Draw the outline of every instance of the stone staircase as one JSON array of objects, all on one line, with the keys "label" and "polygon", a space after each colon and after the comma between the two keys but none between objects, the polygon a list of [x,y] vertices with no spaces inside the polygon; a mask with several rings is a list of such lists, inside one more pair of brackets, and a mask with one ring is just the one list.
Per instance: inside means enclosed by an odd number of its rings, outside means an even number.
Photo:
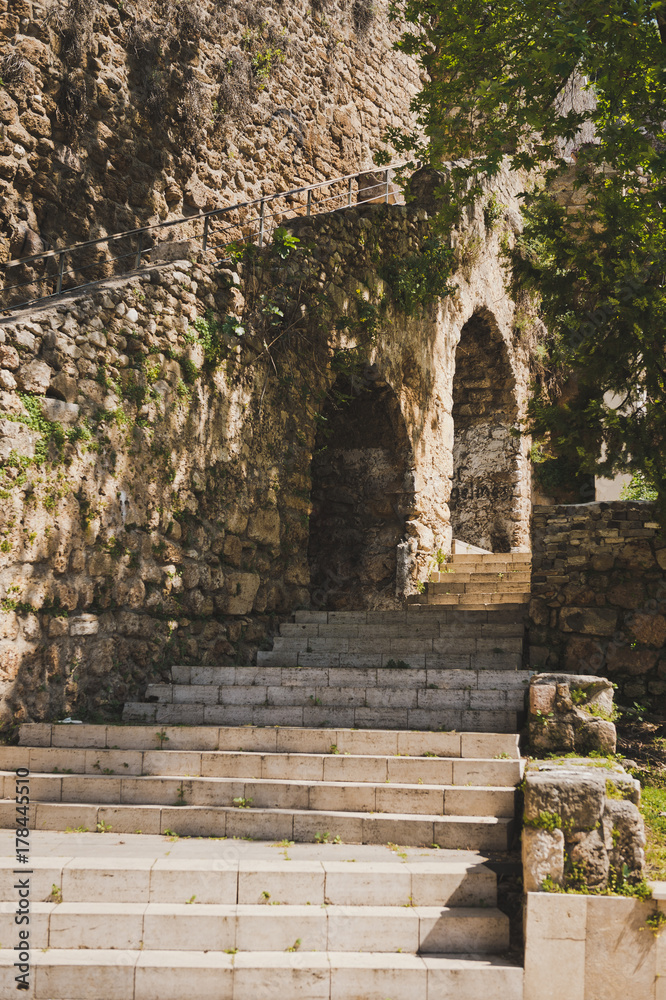
[{"label": "stone staircase", "polygon": [[257,653],[257,666],[201,667],[172,667],[170,683],[148,685],[145,702],[125,704],[123,719],[128,722],[148,722],[160,725],[235,725],[284,726],[516,732],[522,724],[525,693],[531,672],[523,669],[523,605],[506,603],[493,610],[448,609],[437,606],[411,605],[406,611],[296,612],[293,622],[283,624],[271,650]]},{"label": "stone staircase", "polygon": [[[523,972],[509,952],[509,919],[497,907],[497,879],[486,858],[511,850],[521,762],[517,735],[530,671],[523,670],[523,589],[529,589],[527,560],[493,557],[455,554],[452,574],[440,574],[404,611],[296,612],[255,666],[174,666],[169,683],[149,684],[144,701],[125,705],[123,725],[33,724],[21,727],[19,747],[0,747],[0,825],[10,837],[16,821],[15,768],[30,768],[32,989],[24,995],[42,1000],[188,1000],[192,995],[208,1000],[453,1000],[521,1000]],[[0,1000],[14,995],[16,860],[0,861]],[[68,845],[86,845],[86,857]]]},{"label": "stone staircase", "polygon": [[465,607],[471,610],[485,610],[489,605],[526,604],[530,600],[531,554],[520,552],[505,554],[479,552],[473,553],[455,552],[439,570],[431,574],[429,581],[425,585],[425,593],[409,599],[420,605],[433,606]]},{"label": "stone staircase", "polygon": [[[300,728],[55,725],[22,726],[19,747],[0,747],[4,784],[1,826],[11,829],[15,821],[15,768],[30,767],[33,842],[50,830],[91,837],[99,846],[95,857],[73,857],[60,833],[60,857],[31,856],[33,993],[40,1000],[105,997],[109,1000],[184,1000],[191,996],[274,1000],[279,996],[346,1000],[439,998],[521,1000],[522,969],[505,956],[509,945],[509,920],[497,907],[497,879],[480,852],[505,852],[511,843],[516,790],[522,771],[516,735]],[[148,839],[157,833],[177,844],[181,837],[213,837],[198,859],[110,857],[103,842],[120,834],[120,845]],[[0,964],[10,971],[14,960],[15,860],[0,863]],[[313,853],[306,861],[288,855],[306,844]],[[14,996],[14,985],[7,973],[0,998]],[[381,860],[366,860],[368,851],[382,851]]]}]

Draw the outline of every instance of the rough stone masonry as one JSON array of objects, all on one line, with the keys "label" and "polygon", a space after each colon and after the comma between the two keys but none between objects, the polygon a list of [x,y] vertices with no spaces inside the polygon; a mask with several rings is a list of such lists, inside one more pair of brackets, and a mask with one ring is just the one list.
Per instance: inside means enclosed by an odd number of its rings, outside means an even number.
[{"label": "rough stone masonry", "polygon": [[[0,438],[2,503],[0,507],[1,665],[4,704],[20,721],[98,707],[114,710],[172,663],[249,662],[280,620],[300,605],[395,607],[425,574],[436,552],[450,550],[457,350],[462,330],[472,317],[494,351],[500,349],[512,387],[511,418],[524,412],[529,374],[528,348],[513,327],[513,304],[507,296],[498,249],[515,224],[515,184],[503,177],[496,196],[506,207],[504,220],[486,227],[481,204],[456,248],[455,292],[408,315],[379,271],[386,261],[409,259],[429,236],[428,212],[417,203],[408,207],[375,205],[296,222],[290,229],[301,243],[285,261],[272,245],[244,261],[221,267],[198,258],[153,266],[0,324]],[[529,536],[529,442],[512,440],[506,456],[510,500],[495,515],[510,546],[527,547]],[[327,516],[348,524],[337,552],[322,552],[318,527]],[[362,389],[364,404],[342,404],[335,390],[341,376]],[[370,462],[386,469],[379,492],[356,474]],[[498,471],[497,437],[490,434],[485,466],[489,480]],[[270,326],[287,301],[293,309],[285,326]],[[263,344],[286,328],[270,357]],[[361,509],[344,495],[366,489]],[[359,539],[355,524],[363,516],[372,528]],[[392,429],[388,440],[372,438],[378,426]],[[327,453],[344,478],[326,472]],[[322,587],[316,570],[331,570]]]}]

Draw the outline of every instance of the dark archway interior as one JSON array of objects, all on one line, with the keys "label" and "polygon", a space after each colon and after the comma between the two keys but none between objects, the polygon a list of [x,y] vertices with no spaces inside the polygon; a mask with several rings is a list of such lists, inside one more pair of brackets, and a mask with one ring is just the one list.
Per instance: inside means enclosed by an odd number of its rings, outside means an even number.
[{"label": "dark archway interior", "polygon": [[457,348],[453,393],[454,444],[453,449],[453,480],[450,504],[453,538],[496,552],[508,552],[513,544],[517,462],[519,443],[510,433],[517,420],[514,379],[501,336],[483,316],[475,315],[464,325]]},{"label": "dark archway interior", "polygon": [[381,383],[364,387],[347,402],[335,404],[329,399],[323,411],[312,466],[312,513],[310,521],[309,558],[311,574],[311,600],[313,608],[346,609],[396,606],[396,548],[403,539],[405,520],[411,513],[413,499],[411,447],[396,395],[388,385]]}]

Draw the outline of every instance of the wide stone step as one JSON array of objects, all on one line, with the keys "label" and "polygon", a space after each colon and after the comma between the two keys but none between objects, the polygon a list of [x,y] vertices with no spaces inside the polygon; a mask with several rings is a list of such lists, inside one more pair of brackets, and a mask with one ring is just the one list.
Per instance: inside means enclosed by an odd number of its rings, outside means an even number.
[{"label": "wide stone step", "polygon": [[514,759],[457,758],[353,755],[340,753],[336,745],[332,745],[329,754],[281,753],[262,754],[257,752],[117,749],[36,748],[0,747],[0,770],[10,772],[21,766],[28,766],[33,775],[89,775],[100,777],[156,776],[283,780],[306,780],[310,782],[362,782],[465,786],[472,784],[505,788],[515,786],[522,778],[522,761]]},{"label": "wide stone step", "polygon": [[[398,906],[337,906],[290,905],[266,891],[265,904],[235,905],[198,903],[194,894],[178,903],[81,902],[33,903],[31,909],[31,948],[58,949],[110,949],[194,951],[252,951],[259,941],[263,952],[287,952],[292,949],[303,952],[399,952],[429,954],[435,953],[500,952],[509,948],[509,918],[496,909],[432,906],[416,906],[408,895]],[[14,937],[16,902],[4,902],[0,904],[0,940],[9,941]]]},{"label": "wide stone step", "polygon": [[454,553],[446,565],[457,565],[457,564],[486,566],[493,563],[498,562],[504,563],[508,565],[517,565],[524,564],[531,565],[532,559],[531,553],[527,552],[515,552],[511,553]]},{"label": "wide stone step", "polygon": [[[380,637],[403,638],[423,637],[444,639],[451,644],[463,637],[474,639],[494,639],[499,636],[524,638],[525,626],[523,621],[493,622],[486,621],[488,614],[482,615],[483,621],[461,620],[451,624],[448,619],[452,613],[431,609],[426,617],[417,616],[418,606],[408,605],[406,611],[396,613],[402,616],[399,622],[388,621],[380,627]],[[326,638],[376,638],[376,626],[356,623],[330,623],[326,621],[327,613],[309,612],[295,612],[295,622],[286,622],[280,625],[280,636],[291,638],[302,636]],[[455,612],[458,617],[466,616],[467,612]],[[310,620],[322,616],[324,621]]]},{"label": "wide stone step", "polygon": [[[411,628],[410,621],[418,609],[409,602],[402,611],[339,611],[335,612],[317,611],[294,611],[294,623],[323,625],[360,626],[371,624],[389,627]],[[511,603],[507,605],[473,612],[462,609],[437,609],[432,620],[449,629],[456,629],[461,626],[473,624],[478,627],[486,626],[490,628],[508,624],[513,625],[524,625],[524,609],[519,605]]]},{"label": "wide stone step", "polygon": [[[200,703],[126,703],[123,712],[124,722],[145,722],[157,725],[222,726],[309,727],[375,729],[379,727],[429,731],[438,729],[485,732],[490,731],[514,733],[521,727],[524,712],[502,707],[495,701],[496,708],[471,709],[471,692],[461,692],[460,707],[452,707],[448,691],[426,691],[430,707],[406,708],[326,706],[312,703],[308,706],[288,705],[275,706],[257,705],[208,705]],[[470,707],[465,707],[468,698]]]},{"label": "wide stone step", "polygon": [[513,594],[529,591],[529,583],[525,581],[502,580],[498,579],[479,581],[475,578],[470,582],[442,579],[438,581],[428,581],[427,588],[429,593],[474,594],[481,594],[490,593],[494,595],[503,595],[510,600]]},{"label": "wide stone step", "polygon": [[[283,706],[357,708],[458,708],[485,709],[493,707],[520,710],[524,707],[524,694],[530,678],[521,676],[517,683],[504,689],[499,680],[493,678],[493,685],[477,686],[478,677],[474,674],[466,687],[451,686],[449,677],[443,677],[444,683],[440,686],[440,678],[425,680],[418,686],[414,683],[386,688],[371,687],[296,685],[244,685],[148,684],[145,697],[146,701],[167,704],[221,705],[247,707],[255,705],[264,706]],[[432,693],[442,691],[441,697]]]},{"label": "wide stone step", "polygon": [[[457,595],[453,594],[430,594],[427,590],[425,595],[416,595],[420,597],[425,596],[430,604],[434,606],[466,607],[470,610],[480,611],[495,605],[506,606],[506,596],[502,594],[490,593],[481,593]],[[511,600],[519,606],[528,604],[532,595],[528,592],[511,594]]]},{"label": "wide stone step", "polygon": [[[492,816],[513,817],[515,809],[515,792],[513,788],[479,784],[477,780],[474,786],[412,784],[339,781],[284,780],[258,777],[252,780],[235,777],[183,777],[168,775],[119,777],[111,775],[82,774],[66,775],[32,773],[30,779],[31,796],[39,813],[39,803],[77,803],[119,805],[208,806],[234,808],[312,810],[322,812],[407,813],[414,815]],[[15,774],[0,774],[0,780],[4,779],[4,799],[10,799],[14,791]],[[468,770],[470,779],[475,780],[477,770],[473,767]],[[488,762],[479,770],[489,772],[492,762]]]},{"label": "wide stone step", "polygon": [[153,726],[140,726],[32,723],[21,726],[19,733],[19,747],[3,749],[17,753],[18,766],[24,766],[25,747],[35,748],[54,747],[91,749],[190,750],[253,751],[263,753],[301,753],[330,754],[334,745],[340,754],[367,755],[414,756],[433,755],[456,758],[519,758],[519,738],[516,733],[478,732],[408,732],[396,730],[355,730],[347,728],[333,729],[247,726],[233,727],[202,726],[183,728],[176,726],[157,729]]},{"label": "wide stone step", "polygon": [[486,571],[480,572],[474,572],[464,569],[459,569],[447,571],[436,571],[430,574],[428,582],[444,582],[448,581],[466,583],[479,583],[504,581],[505,582],[524,582],[529,584],[532,575],[530,568],[508,568],[506,572],[499,571],[495,572]]},{"label": "wide stone step", "polygon": [[[101,855],[70,858],[30,856],[31,900],[41,903],[52,897],[55,886],[65,902],[168,903],[189,901],[193,895],[200,904],[253,905],[275,900],[287,905],[402,906],[411,901],[414,906],[495,907],[497,900],[497,882],[495,874],[480,861],[396,862],[268,860],[250,860],[239,857],[240,850],[226,852],[222,859],[130,858],[105,856],[102,849]],[[15,900],[15,858],[2,858],[0,862],[0,900]]]},{"label": "wide stone step", "polygon": [[[178,686],[199,685],[230,689],[234,687],[272,689],[297,687],[310,689],[309,693],[314,693],[315,689],[330,688],[334,690],[351,689],[373,689],[375,698],[385,691],[388,698],[393,689],[416,688],[433,686],[437,688],[494,689],[521,688],[528,683],[531,670],[494,671],[489,667],[482,670],[422,669],[403,664],[389,668],[342,668],[312,667],[306,668],[256,667],[172,666],[171,671],[171,683]],[[483,648],[484,662],[491,662],[507,653],[514,655],[516,640],[504,638],[498,646],[491,641]]]},{"label": "wide stone step", "polygon": [[[440,848],[488,851],[507,851],[514,821],[506,817],[421,815],[390,813],[369,815],[362,812],[325,810],[179,805],[104,805],[64,802],[33,802],[31,808],[31,826],[36,830],[112,831],[116,833],[164,834],[172,831],[181,836],[188,836],[288,840],[312,843],[340,838],[340,842],[354,844],[383,844],[392,843],[423,847],[437,844]],[[0,800],[0,827],[11,828],[15,823],[15,801]]]},{"label": "wide stone step", "polygon": [[[171,1000],[274,1000],[358,1000],[363,997],[415,1000],[422,998],[469,1000],[491,997],[495,1000],[522,1000],[523,970],[501,956],[455,955],[418,956],[409,954],[329,952],[317,953],[240,952],[233,954],[200,951],[194,952],[65,949],[34,952],[31,956],[34,992],[23,995],[39,1000],[154,1000],[167,997]],[[13,980],[15,951],[0,951],[0,966],[6,970],[0,992],[0,1000],[14,1000],[16,992]]]},{"label": "wide stone step", "polygon": [[[339,648],[347,640],[337,640],[335,647],[325,650],[307,651],[299,641],[279,638],[275,642],[275,649],[268,651],[257,651],[257,667],[316,668],[357,670],[362,669],[388,670],[400,665],[421,669],[446,670],[480,670],[487,669],[520,670],[523,662],[522,652],[506,650],[502,639],[491,640],[486,647],[476,647],[475,651],[466,652],[462,640],[458,650],[435,649],[433,640],[370,642],[353,644],[361,648],[352,652]],[[438,646],[443,645],[447,640],[436,640]],[[438,601],[445,597],[431,598]],[[496,652],[490,654],[488,647]]]},{"label": "wide stone step", "polygon": [[525,626],[526,610],[523,602],[514,601],[513,597],[511,603],[481,604],[477,606],[455,607],[448,607],[424,603],[427,594],[417,594],[407,597],[406,608],[408,614],[432,615],[437,621],[446,623],[447,628],[454,627],[459,624],[463,627],[467,625],[474,624],[519,625]]}]

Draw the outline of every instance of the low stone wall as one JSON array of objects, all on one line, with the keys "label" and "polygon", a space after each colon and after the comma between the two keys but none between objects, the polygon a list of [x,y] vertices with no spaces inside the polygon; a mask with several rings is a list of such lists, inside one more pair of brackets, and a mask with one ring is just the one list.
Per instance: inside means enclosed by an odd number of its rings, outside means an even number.
[{"label": "low stone wall", "polygon": [[528,714],[528,734],[530,748],[540,753],[563,753],[576,752],[583,755],[595,751],[605,754],[614,753],[616,749],[617,735],[612,719],[614,710],[612,683],[606,679],[592,676],[556,674],[535,674],[530,679]]},{"label": "low stone wall", "polygon": [[606,675],[618,685],[620,702],[649,701],[662,710],[666,705],[666,538],[661,535],[654,504],[643,502],[600,502],[581,505],[534,506],[532,530],[533,563],[532,590],[528,627],[530,665],[536,669],[569,673]]},{"label": "low stone wall", "polygon": [[658,933],[662,921],[666,921],[666,886],[660,884],[654,890],[654,900],[644,902],[632,898],[562,894],[528,893],[525,920],[525,967],[523,1000],[663,1000],[666,977],[666,937]]},{"label": "low stone wall", "polygon": [[524,783],[524,825],[522,833],[523,873],[525,892],[539,891],[548,881],[553,886],[569,887],[580,890],[614,888],[633,881],[640,881],[643,876],[645,836],[643,819],[639,810],[640,784],[621,767],[600,760],[562,759],[528,762]]}]

